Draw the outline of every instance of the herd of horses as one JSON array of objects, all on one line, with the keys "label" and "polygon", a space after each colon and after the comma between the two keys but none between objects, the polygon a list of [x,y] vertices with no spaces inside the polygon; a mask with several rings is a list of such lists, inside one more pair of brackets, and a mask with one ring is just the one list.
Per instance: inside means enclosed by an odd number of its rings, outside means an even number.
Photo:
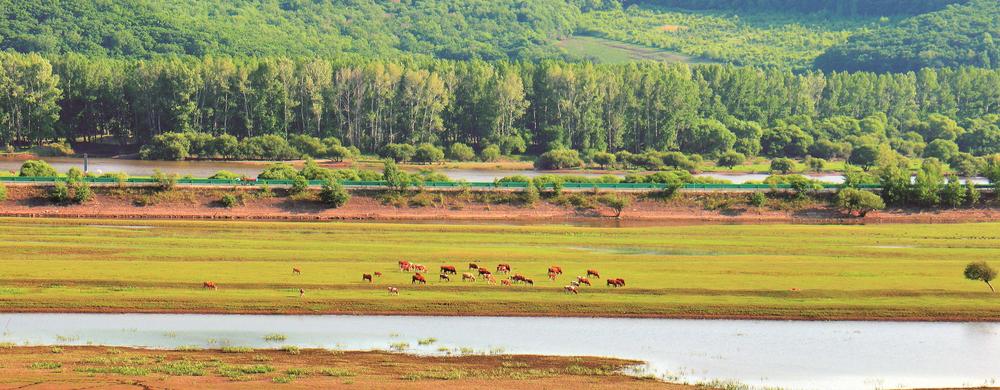
[{"label": "herd of horses", "polygon": [[[463,272],[460,279],[464,282],[474,282],[482,280],[491,285],[497,285],[497,275],[505,275],[504,279],[498,280],[502,286],[512,286],[516,284],[528,286],[534,286],[535,280],[518,273],[512,273],[512,268],[510,264],[504,263],[498,264],[494,271],[474,263],[468,263],[468,272]],[[428,267],[402,260],[398,262],[399,270],[403,272],[413,272],[411,279],[411,284],[428,284],[427,275]],[[594,269],[588,269],[585,276],[578,276],[562,289],[568,294],[579,294],[579,289],[583,286],[592,286],[591,277],[600,278],[600,273]],[[452,265],[441,265],[437,281],[444,282],[449,282],[458,275],[458,269]],[[555,281],[564,273],[560,266],[550,266],[547,271],[549,281]],[[606,287],[620,288],[625,286],[625,280],[621,278],[610,278],[606,280]],[[384,274],[376,272],[362,274],[362,281],[372,283]],[[215,282],[205,281],[202,288],[214,290],[218,288]],[[389,286],[387,290],[390,295],[399,295],[399,288]],[[300,275],[302,271],[298,268],[292,268],[292,275]],[[299,293],[300,297],[304,296],[305,291],[300,288]]]}]

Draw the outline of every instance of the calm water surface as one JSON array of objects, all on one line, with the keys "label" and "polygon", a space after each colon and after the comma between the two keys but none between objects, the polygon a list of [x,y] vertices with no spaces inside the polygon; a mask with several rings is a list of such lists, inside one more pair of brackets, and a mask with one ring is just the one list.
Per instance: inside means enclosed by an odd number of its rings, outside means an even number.
[{"label": "calm water surface", "polygon": [[[413,353],[436,354],[439,348],[470,348],[483,353],[610,356],[646,361],[646,372],[681,381],[733,380],[756,387],[773,386],[796,389],[855,389],[971,386],[995,383],[1000,376],[1000,323],[811,322],[637,319],[363,316],[159,315],[155,314],[0,314],[0,341],[44,345],[51,344],[129,346],[168,348],[189,345],[212,347],[227,345],[272,348],[288,345],[355,350],[388,349],[390,344],[406,342]],[[287,335],[287,340],[278,343],[266,342],[263,336],[273,333]],[[416,341],[432,336],[439,341],[422,347]]]}]

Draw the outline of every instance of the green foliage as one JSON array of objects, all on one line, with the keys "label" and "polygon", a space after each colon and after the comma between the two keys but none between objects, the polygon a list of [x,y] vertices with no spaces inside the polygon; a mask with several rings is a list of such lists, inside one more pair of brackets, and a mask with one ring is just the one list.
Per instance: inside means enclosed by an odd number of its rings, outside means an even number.
[{"label": "green foliage", "polygon": [[910,199],[916,204],[928,207],[936,206],[940,200],[941,190],[944,184],[943,166],[937,159],[928,159],[923,161],[922,165],[915,178],[912,187]]},{"label": "green foliage", "polygon": [[19,176],[26,177],[54,177],[58,175],[58,173],[55,168],[43,161],[39,160],[28,160],[21,164]]},{"label": "green foliage", "polygon": [[597,198],[598,202],[610,208],[615,211],[615,217],[620,217],[623,209],[629,206],[630,200],[626,197],[620,194],[608,193],[610,194],[604,194]]},{"label": "green foliage", "polygon": [[1,183],[0,184],[0,202],[5,201],[9,198],[8,197],[7,188],[5,184]]},{"label": "green foliage", "polygon": [[338,208],[346,204],[350,199],[350,195],[347,191],[338,181],[332,180],[327,180],[324,184],[319,194],[321,201],[329,207],[334,208]]},{"label": "green foliage", "polygon": [[965,184],[965,201],[968,206],[976,206],[980,201],[981,197],[981,193],[979,189],[978,190],[972,180],[967,180]]},{"label": "green foliage", "polygon": [[867,171],[877,164],[882,151],[881,147],[879,145],[869,144],[863,144],[853,149],[848,160],[849,163],[860,167],[864,170]]},{"label": "green foliage", "polygon": [[489,145],[480,152],[480,158],[484,161],[490,162],[497,161],[501,157],[501,153],[500,148],[496,145]]},{"label": "green foliage", "polygon": [[826,167],[827,161],[821,158],[813,157],[808,155],[804,162],[809,169],[814,172],[821,172]]},{"label": "green foliage", "polygon": [[953,176],[948,178],[948,181],[940,191],[940,200],[943,205],[953,208],[957,208],[966,204],[966,189],[956,177]]},{"label": "green foliage", "polygon": [[407,189],[410,184],[407,174],[401,170],[399,168],[393,160],[388,159],[383,162],[384,166],[383,171],[383,179],[391,189],[398,191],[403,191]]},{"label": "green foliage", "polygon": [[614,165],[618,159],[614,154],[606,152],[599,152],[594,153],[591,157],[594,163],[598,164],[603,168],[607,168]]},{"label": "green foliage", "polygon": [[285,139],[280,136],[273,134],[246,138],[240,142],[238,154],[240,158],[248,160],[290,160],[300,158],[302,154],[291,146]]},{"label": "green foliage", "polygon": [[226,180],[237,180],[241,178],[241,176],[230,171],[220,170],[213,174],[209,179]]},{"label": "green foliage", "polygon": [[397,163],[409,161],[413,158],[416,152],[416,148],[412,145],[408,144],[388,144],[383,149],[382,156],[391,159]]},{"label": "green foliage", "polygon": [[293,180],[295,177],[300,176],[299,171],[289,164],[285,163],[274,163],[266,166],[264,170],[258,175],[258,179],[263,180]]},{"label": "green foliage", "polygon": [[845,187],[838,192],[836,200],[836,206],[841,209],[852,215],[856,212],[859,217],[864,217],[870,212],[876,210],[880,210],[885,208],[885,204],[882,198],[876,194],[870,192],[849,187]]},{"label": "green foliage", "polygon": [[439,148],[430,143],[423,143],[416,148],[413,155],[413,161],[420,163],[432,163],[440,161],[444,159],[444,152]]},{"label": "green foliage", "polygon": [[309,181],[304,176],[296,174],[292,179],[292,183],[289,189],[289,193],[293,195],[297,195],[305,193],[309,187]]},{"label": "green foliage", "polygon": [[176,187],[177,183],[178,176],[174,173],[166,174],[157,169],[154,171],[153,178],[155,183],[157,187],[160,191],[168,191],[172,190]]},{"label": "green foliage", "polygon": [[148,144],[144,145],[139,154],[140,158],[146,160],[183,160],[189,157],[191,144],[187,136],[181,133],[170,132],[155,136]]},{"label": "green foliage", "polygon": [[924,157],[929,158],[935,158],[941,161],[951,161],[953,157],[957,156],[959,152],[958,145],[953,141],[945,139],[936,139],[928,143],[923,153]]},{"label": "green foliage", "polygon": [[749,195],[748,203],[752,206],[757,207],[761,207],[765,205],[767,200],[766,195],[762,192],[754,192]]},{"label": "green foliage", "polygon": [[475,151],[469,146],[459,142],[457,142],[450,145],[448,149],[448,157],[453,160],[458,161],[472,161],[475,157]]},{"label": "green foliage", "polygon": [[992,291],[996,292],[990,282],[995,279],[997,275],[997,271],[985,262],[975,262],[968,264],[964,271],[964,275],[968,280],[981,281],[987,284]]},{"label": "green foliage", "polygon": [[538,169],[549,170],[556,170],[574,168],[582,166],[583,162],[576,150],[562,148],[560,149],[556,149],[546,152],[539,156],[535,163],[535,167]]},{"label": "green foliage", "polygon": [[48,198],[54,203],[64,203],[68,201],[71,197],[68,185],[64,182],[56,182],[52,188],[49,191]]},{"label": "green foliage", "polygon": [[529,183],[520,193],[521,203],[525,205],[533,205],[540,201],[540,195],[539,190],[536,186],[531,183],[530,179],[526,182]]},{"label": "green foliage", "polygon": [[220,202],[224,207],[228,208],[232,208],[243,204],[241,198],[234,194],[227,193],[221,197]]},{"label": "green foliage", "polygon": [[746,157],[741,153],[734,151],[728,151],[719,157],[717,161],[717,165],[721,167],[725,167],[731,169],[739,165],[741,165],[746,161]]},{"label": "green foliage", "polygon": [[795,161],[788,158],[776,158],[771,161],[769,169],[772,172],[779,172],[785,174],[792,172],[795,168]]},{"label": "green foliage", "polygon": [[70,186],[73,192],[72,201],[78,204],[86,203],[92,200],[94,196],[94,194],[89,184],[85,182],[81,181],[71,181]]}]

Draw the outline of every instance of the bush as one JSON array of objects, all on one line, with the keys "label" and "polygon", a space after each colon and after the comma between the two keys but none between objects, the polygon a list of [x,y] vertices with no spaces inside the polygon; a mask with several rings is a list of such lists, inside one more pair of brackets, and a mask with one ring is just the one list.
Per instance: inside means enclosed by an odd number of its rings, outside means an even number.
[{"label": "bush", "polygon": [[288,144],[297,151],[299,155],[303,155],[315,158],[324,157],[327,153],[327,147],[321,139],[303,134],[299,134],[291,137]]},{"label": "bush", "polygon": [[870,212],[876,210],[880,210],[885,208],[885,204],[882,198],[876,194],[866,191],[848,187],[840,190],[837,195],[836,202],[836,206],[841,209],[852,215],[856,212],[859,217],[864,217]]},{"label": "bush", "polygon": [[292,179],[292,183],[289,191],[292,195],[296,195],[304,193],[308,190],[309,185],[309,181],[303,175],[297,175]]},{"label": "bush", "polygon": [[795,165],[794,161],[788,158],[777,158],[772,160],[770,166],[770,171],[775,172],[780,172],[784,174],[788,174],[794,170]]},{"label": "bush", "polygon": [[384,163],[383,175],[382,179],[387,182],[388,187],[398,191],[404,191],[409,185],[409,179],[407,174],[399,169],[395,162],[388,158]]},{"label": "bush", "polygon": [[209,177],[209,179],[222,180],[236,180],[241,178],[241,176],[229,171],[221,170],[216,172],[216,173]]},{"label": "bush", "polygon": [[82,204],[91,201],[93,198],[93,192],[89,184],[81,181],[71,182],[70,186],[72,187],[73,193],[73,201],[79,204]]},{"label": "bush", "polygon": [[536,161],[535,164],[536,168],[554,170],[579,167],[583,165],[583,161],[580,159],[579,154],[576,150],[562,148],[560,149],[555,149],[542,154]]},{"label": "bush", "polygon": [[416,150],[414,146],[407,144],[388,144],[383,149],[382,156],[391,159],[395,162],[398,163],[411,160],[416,152]]},{"label": "bush", "polygon": [[817,181],[813,180],[801,175],[773,175],[764,180],[764,184],[769,184],[772,190],[776,190],[779,185],[788,185],[793,192],[796,198],[803,198],[811,191],[822,189],[822,185]]},{"label": "bush", "polygon": [[224,207],[228,208],[232,208],[237,206],[241,204],[241,199],[233,194],[224,194],[220,200],[220,202]]},{"label": "bush", "polygon": [[328,147],[326,155],[331,160],[339,162],[354,157],[355,153],[350,149],[346,147],[339,145],[333,145],[335,146]]},{"label": "bush", "polygon": [[240,153],[240,144],[238,139],[234,136],[227,134],[222,134],[212,139],[209,148],[214,155],[217,155],[224,159],[234,159]]},{"label": "bush", "polygon": [[621,195],[611,193],[600,196],[597,201],[615,211],[615,217],[620,217],[621,214],[624,208],[628,207],[630,203],[629,199]]},{"label": "bush", "polygon": [[981,193],[976,187],[972,180],[967,180],[965,184],[965,198],[967,205],[972,206],[976,206],[979,202],[981,197]]},{"label": "bush", "polygon": [[952,208],[957,208],[966,203],[966,190],[957,178],[953,176],[948,178],[948,182],[942,189],[940,195],[941,203]]},{"label": "bush", "polygon": [[154,136],[150,142],[140,149],[139,157],[144,160],[183,160],[189,156],[191,144],[187,136],[183,133],[169,132]]},{"label": "bush", "polygon": [[415,151],[413,157],[413,161],[420,163],[432,163],[440,161],[444,159],[444,152],[439,148],[430,143],[423,143],[418,146]]},{"label": "bush", "polygon": [[2,183],[0,183],[0,201],[6,201],[8,196],[7,194],[7,190],[6,186]]},{"label": "bush", "polygon": [[521,203],[525,205],[533,205],[540,201],[540,194],[538,188],[529,181],[527,186],[520,192]]},{"label": "bush", "polygon": [[490,162],[497,161],[501,157],[501,153],[500,148],[496,145],[489,145],[483,149],[480,153],[480,158],[484,161]]},{"label": "bush", "polygon": [[129,176],[125,173],[121,172],[109,172],[100,176],[103,178],[110,178],[114,179],[118,187],[123,189],[126,187]]},{"label": "bush", "polygon": [[338,182],[334,180],[327,180],[324,184],[320,193],[320,198],[323,203],[332,208],[338,208],[347,203],[350,199],[350,195],[346,189]]},{"label": "bush", "polygon": [[293,180],[295,177],[300,175],[298,170],[289,164],[285,163],[273,163],[266,166],[264,170],[258,175],[258,179],[263,180]]},{"label": "bush", "polygon": [[67,202],[70,198],[70,194],[69,189],[66,183],[62,182],[56,182],[52,189],[50,189],[49,194],[49,198],[52,202],[57,203],[62,203]]},{"label": "bush", "polygon": [[290,160],[299,158],[302,155],[296,150],[283,138],[277,135],[271,134],[262,136],[246,138],[240,143],[239,154],[243,159],[254,160]]},{"label": "bush", "polygon": [[453,160],[458,161],[472,161],[475,157],[475,153],[473,149],[469,146],[462,143],[456,142],[451,145],[448,150],[448,157]]},{"label": "bush", "polygon": [[746,157],[741,153],[734,151],[728,151],[718,158],[717,165],[720,167],[725,167],[731,169],[737,166],[742,164],[746,161]]},{"label": "bush", "polygon": [[39,160],[27,160],[21,165],[20,172],[20,176],[25,177],[53,177],[58,176],[58,173],[54,167],[43,161]]},{"label": "bush", "polygon": [[663,165],[689,171],[692,171],[698,168],[698,163],[687,156],[680,152],[666,152],[659,156]]},{"label": "bush", "polygon": [[168,191],[172,190],[176,187],[177,181],[177,174],[173,173],[169,174],[165,174],[158,169],[154,171],[153,179],[159,190],[164,191]]},{"label": "bush", "polygon": [[593,162],[599,165],[603,168],[607,168],[615,164],[617,159],[616,155],[610,153],[604,152],[595,152],[592,156]]},{"label": "bush", "polygon": [[814,172],[820,172],[826,167],[827,161],[821,158],[813,157],[806,157],[805,164],[810,170]]},{"label": "bush", "polygon": [[71,146],[65,142],[44,144],[31,149],[37,156],[48,157],[53,157],[70,156],[75,153]]},{"label": "bush", "polygon": [[765,194],[762,192],[754,192],[750,194],[748,201],[749,204],[755,207],[761,207],[765,204],[767,199]]}]

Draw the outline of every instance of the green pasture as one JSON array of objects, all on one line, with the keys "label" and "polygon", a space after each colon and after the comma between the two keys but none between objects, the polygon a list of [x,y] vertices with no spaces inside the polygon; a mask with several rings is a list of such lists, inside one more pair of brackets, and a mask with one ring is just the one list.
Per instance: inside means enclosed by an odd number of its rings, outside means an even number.
[{"label": "green pasture", "polygon": [[[622,315],[736,317],[970,319],[1000,319],[1000,295],[991,294],[983,283],[964,280],[961,272],[969,261],[986,261],[1000,267],[1000,224],[878,225],[707,225],[630,228],[433,224],[63,220],[59,219],[0,219],[0,310],[271,312],[362,313]],[[470,261],[494,269],[497,263],[510,263],[515,271],[535,280],[535,287],[506,287],[459,281],[439,282],[436,275],[439,265],[455,265],[461,272]],[[624,277],[626,288],[607,288],[602,279],[576,296],[565,294],[561,288],[590,268],[599,270],[603,277]],[[399,259],[429,266],[427,286],[410,285],[410,274],[397,270]],[[549,265],[560,265],[567,273],[553,283],[545,277]],[[373,286],[361,281],[361,273],[383,272]],[[216,281],[219,290],[201,289],[202,281]],[[386,286],[400,287],[400,297],[387,295]],[[292,275],[292,266],[302,269],[302,275]],[[299,299],[298,288],[307,292]]]}]

